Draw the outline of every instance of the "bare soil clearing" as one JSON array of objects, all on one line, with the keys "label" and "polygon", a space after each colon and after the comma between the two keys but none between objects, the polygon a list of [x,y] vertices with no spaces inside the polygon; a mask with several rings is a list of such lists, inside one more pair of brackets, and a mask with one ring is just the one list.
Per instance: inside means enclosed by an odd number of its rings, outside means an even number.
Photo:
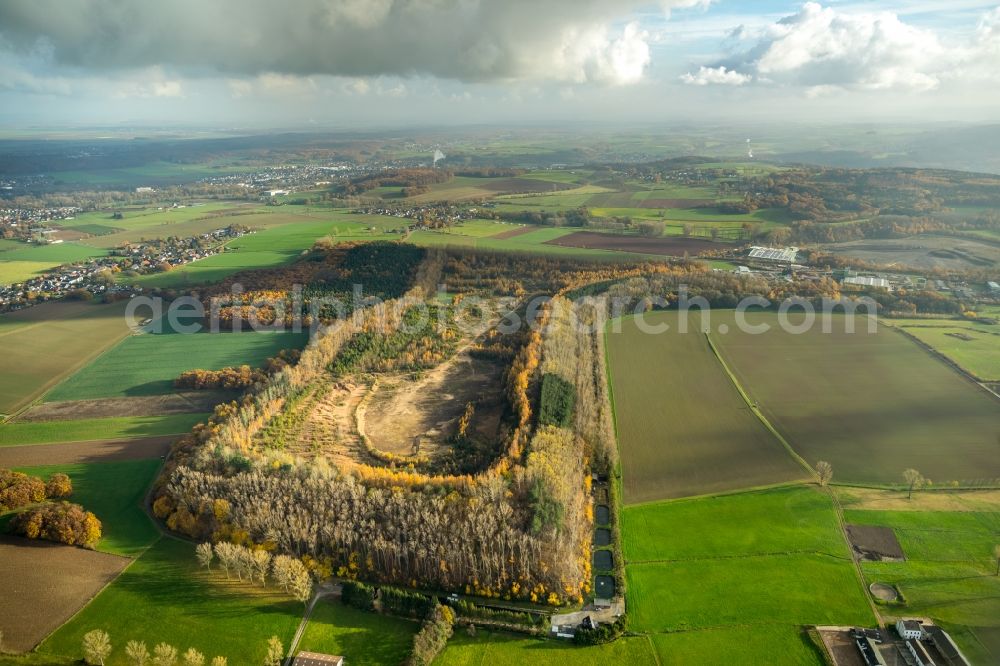
[{"label": "bare soil clearing", "polygon": [[158,458],[166,453],[177,436],[169,435],[132,440],[103,440],[34,445],[0,447],[0,467],[9,468],[56,464],[69,464],[137,460]]},{"label": "bare soil clearing", "polygon": [[30,422],[137,416],[146,416],[189,413],[198,413],[211,412],[216,405],[231,397],[229,393],[207,392],[189,392],[167,395],[63,401],[44,403],[33,406],[18,416],[14,421],[23,422]]},{"label": "bare soil clearing", "polygon": [[734,246],[733,244],[690,238],[658,238],[580,231],[547,241],[545,244],[590,249],[598,249],[672,256],[696,255],[704,251],[721,249]]},{"label": "bare soil clearing", "polygon": [[509,239],[530,233],[538,229],[531,226],[523,226],[517,228],[506,230],[494,235],[490,236],[490,238],[497,239]]},{"label": "bare soil clearing", "polygon": [[447,447],[447,440],[456,432],[457,422],[471,401],[476,404],[472,426],[486,438],[497,437],[503,406],[501,384],[502,369],[498,364],[471,358],[467,352],[462,352],[443,364],[421,375],[415,381],[407,376],[387,377],[380,382],[365,411],[364,431],[377,449],[398,455],[435,456]]},{"label": "bare soil clearing", "polygon": [[900,561],[906,559],[903,550],[893,530],[887,527],[864,525],[855,525],[847,524],[846,529],[849,540],[854,551],[863,559],[870,561]]},{"label": "bare soil clearing", "polygon": [[3,632],[4,649],[22,652],[30,650],[49,634],[65,622],[120,573],[131,560],[127,558],[64,545],[5,536],[0,536],[0,606],[0,628]]},{"label": "bare soil clearing", "polygon": [[891,602],[898,600],[899,596],[897,590],[893,586],[877,582],[871,584],[869,587],[871,594],[877,599],[882,601]]}]

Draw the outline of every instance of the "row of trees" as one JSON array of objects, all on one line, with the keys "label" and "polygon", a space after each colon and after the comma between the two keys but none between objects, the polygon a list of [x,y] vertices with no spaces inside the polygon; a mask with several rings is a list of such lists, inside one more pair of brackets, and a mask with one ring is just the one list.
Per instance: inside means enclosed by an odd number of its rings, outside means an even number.
[{"label": "row of trees", "polygon": [[[145,641],[129,640],[124,648],[125,659],[130,666],[227,666],[228,660],[223,656],[216,656],[209,662],[204,654],[192,647],[182,653],[174,646],[164,642],[155,645],[151,652]],[[84,634],[82,641],[82,651],[85,663],[94,666],[103,666],[113,653],[113,647],[109,634],[102,630],[93,630]],[[284,653],[280,640],[273,636],[268,643],[268,653],[264,662],[265,666],[276,666],[281,663]]]}]

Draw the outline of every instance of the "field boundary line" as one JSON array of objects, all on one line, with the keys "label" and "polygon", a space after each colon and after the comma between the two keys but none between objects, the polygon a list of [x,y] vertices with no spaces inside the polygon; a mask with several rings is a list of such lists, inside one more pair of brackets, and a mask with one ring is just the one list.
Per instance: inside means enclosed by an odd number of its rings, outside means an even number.
[{"label": "field boundary line", "polygon": [[862,588],[862,594],[867,602],[876,620],[879,627],[884,629],[886,625],[873,598],[859,559],[854,556],[854,550],[847,532],[844,511],[837,494],[827,485],[826,490],[831,500],[844,543],[851,555],[852,564],[856,577]]},{"label": "field boundary line", "polygon": [[706,331],[705,338],[712,352],[749,408],[759,420],[774,436],[792,457],[797,462],[815,479],[816,473],[806,460],[799,455],[790,444],[770,422],[744,389],[716,346],[713,341],[710,334]]}]

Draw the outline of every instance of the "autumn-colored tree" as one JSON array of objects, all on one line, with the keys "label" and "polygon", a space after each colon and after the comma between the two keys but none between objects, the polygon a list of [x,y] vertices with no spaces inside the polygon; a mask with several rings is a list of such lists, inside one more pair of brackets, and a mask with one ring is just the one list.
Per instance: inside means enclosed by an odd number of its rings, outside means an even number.
[{"label": "autumn-colored tree", "polygon": [[214,553],[212,544],[208,542],[204,542],[197,545],[195,550],[197,559],[200,565],[208,569],[211,569],[211,564],[214,558]]},{"label": "autumn-colored tree", "polygon": [[264,666],[280,666],[284,657],[284,649],[281,641],[277,636],[273,636],[268,640],[267,647],[267,651],[264,660]]},{"label": "autumn-colored tree", "polygon": [[204,666],[205,662],[205,656],[200,652],[194,648],[190,648],[182,655],[182,662],[183,666]]},{"label": "autumn-colored tree", "polygon": [[92,513],[75,504],[62,502],[57,504],[47,504],[27,510],[15,516],[10,525],[13,532],[32,539],[42,539],[90,548],[94,547],[102,536],[102,528],[100,520]]},{"label": "autumn-colored tree", "polygon": [[153,650],[153,658],[152,662],[154,666],[175,666],[178,656],[178,652],[176,648],[168,644],[160,642]]},{"label": "autumn-colored tree", "polygon": [[69,497],[73,491],[72,483],[69,476],[63,473],[53,473],[46,482],[45,493],[48,498],[62,498]]}]

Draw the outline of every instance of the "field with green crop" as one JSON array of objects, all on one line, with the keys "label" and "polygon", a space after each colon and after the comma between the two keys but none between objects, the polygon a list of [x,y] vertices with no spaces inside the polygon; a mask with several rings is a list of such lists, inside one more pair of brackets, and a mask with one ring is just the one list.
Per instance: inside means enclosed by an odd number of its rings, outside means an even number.
[{"label": "field with green crop", "polygon": [[[405,220],[390,217],[357,215],[339,212],[317,211],[295,207],[283,207],[280,214],[284,216],[282,223],[234,240],[227,244],[225,252],[174,269],[169,272],[147,275],[130,281],[145,287],[165,287],[176,288],[219,281],[238,271],[279,266],[290,263],[319,239],[328,237],[337,242],[394,239],[400,237],[387,232],[404,224]],[[232,217],[233,222],[253,227],[260,226],[254,215]],[[275,222],[269,214],[265,214],[270,224]]]},{"label": "field with green crop", "polygon": [[649,640],[644,636],[627,637],[603,646],[579,647],[567,642],[529,638],[478,629],[475,637],[469,637],[462,629],[458,629],[441,655],[434,662],[435,666],[523,666],[527,664],[543,666],[560,666],[566,664],[626,664],[638,666],[653,666],[658,663]]},{"label": "field with green crop", "polygon": [[[623,528],[631,628],[652,633],[717,627],[725,625],[780,624],[788,625],[865,623],[873,620],[839,528],[830,498],[812,487],[800,487],[718,497],[675,501],[623,509]],[[676,536],[667,531],[674,526],[680,530]]]},{"label": "field with green crop", "polygon": [[18,243],[14,245],[6,244],[0,247],[0,285],[19,283],[41,275],[62,264],[81,262],[96,257],[105,255],[106,251],[85,246],[80,244],[63,242],[43,245],[38,244]]},{"label": "field with green crop", "polygon": [[420,627],[417,622],[362,611],[343,604],[338,598],[317,603],[299,645],[299,650],[346,656],[354,663],[376,666],[397,666],[405,661],[411,649],[413,636]]},{"label": "field with green crop", "polygon": [[30,445],[63,442],[127,439],[186,433],[198,422],[204,422],[207,418],[208,414],[178,414],[163,416],[145,416],[35,422],[20,422],[0,424],[0,446]]},{"label": "field with green crop", "polygon": [[671,325],[670,331],[662,334],[645,333],[633,317],[611,322],[607,332],[608,361],[623,474],[623,493],[626,504],[773,484],[807,478],[806,470],[796,462],[750,410],[711,351],[704,335],[696,331],[694,314],[689,333],[679,333],[677,312],[655,313],[645,318],[649,325]]},{"label": "field with green crop", "polygon": [[982,381],[1000,381],[1000,326],[991,327],[966,325],[955,321],[953,326],[939,325],[901,325],[902,329],[942,354],[975,377]]},{"label": "field with green crop", "polygon": [[69,475],[73,484],[73,493],[69,501],[79,504],[96,515],[102,521],[103,537],[97,546],[97,550],[120,555],[133,556],[145,549],[156,540],[159,534],[142,507],[144,497],[160,466],[160,460],[148,460],[109,462],[68,465],[50,465],[22,468],[18,471],[45,479],[57,472]]},{"label": "field with green crop", "polygon": [[81,657],[81,636],[94,628],[108,631],[115,649],[107,666],[127,665],[123,647],[128,640],[143,640],[151,647],[162,640],[183,650],[194,647],[205,654],[227,656],[230,664],[258,664],[263,662],[268,638],[276,634],[287,647],[302,616],[303,605],[268,588],[228,579],[218,570],[206,571],[195,561],[193,544],[164,536],[145,552],[108,587],[81,611],[39,646],[36,652],[62,659]]},{"label": "field with green crop", "polygon": [[1000,459],[996,455],[1000,402],[898,332],[882,327],[877,334],[868,334],[866,322],[858,320],[855,333],[847,333],[845,317],[834,317],[831,333],[823,333],[819,323],[806,333],[793,335],[781,329],[774,313],[748,313],[749,324],[769,324],[772,329],[758,336],[736,330],[731,312],[713,312],[713,327],[725,322],[730,328],[728,334],[713,333],[713,338],[741,386],[798,453],[812,464],[823,459],[832,464],[836,481],[889,484],[902,483],[902,470],[913,467],[937,483],[964,482],[1000,478]]},{"label": "field with green crop", "polygon": [[57,302],[44,304],[6,315],[0,316],[0,345],[9,355],[9,360],[0,367],[0,414],[13,413],[117,342],[128,333],[124,315],[125,303],[98,305],[86,303]]},{"label": "field with green crop", "polygon": [[756,626],[752,627],[736,627],[656,634],[651,639],[662,666],[686,666],[690,664],[780,664],[790,666],[819,666],[824,663],[818,648],[811,643],[804,630],[797,627],[775,626]]},{"label": "field with green crop", "polygon": [[246,365],[258,367],[282,349],[304,347],[309,333],[277,332],[262,332],[210,333],[204,332],[191,335],[175,334],[144,334],[130,336],[67,379],[44,397],[48,401],[69,400],[165,394],[173,391],[173,380],[184,371],[196,369],[216,370],[224,367]]},{"label": "field with green crop", "polygon": [[[663,259],[659,256],[627,252],[582,248],[567,247],[549,244],[548,242],[579,230],[563,227],[540,227],[526,233],[508,238],[485,237],[435,231],[418,231],[409,235],[407,241],[420,246],[476,248],[482,250],[492,250],[508,252],[521,252],[535,254],[554,255],[613,260],[628,260]],[[507,224],[506,230],[514,228]]]}]

